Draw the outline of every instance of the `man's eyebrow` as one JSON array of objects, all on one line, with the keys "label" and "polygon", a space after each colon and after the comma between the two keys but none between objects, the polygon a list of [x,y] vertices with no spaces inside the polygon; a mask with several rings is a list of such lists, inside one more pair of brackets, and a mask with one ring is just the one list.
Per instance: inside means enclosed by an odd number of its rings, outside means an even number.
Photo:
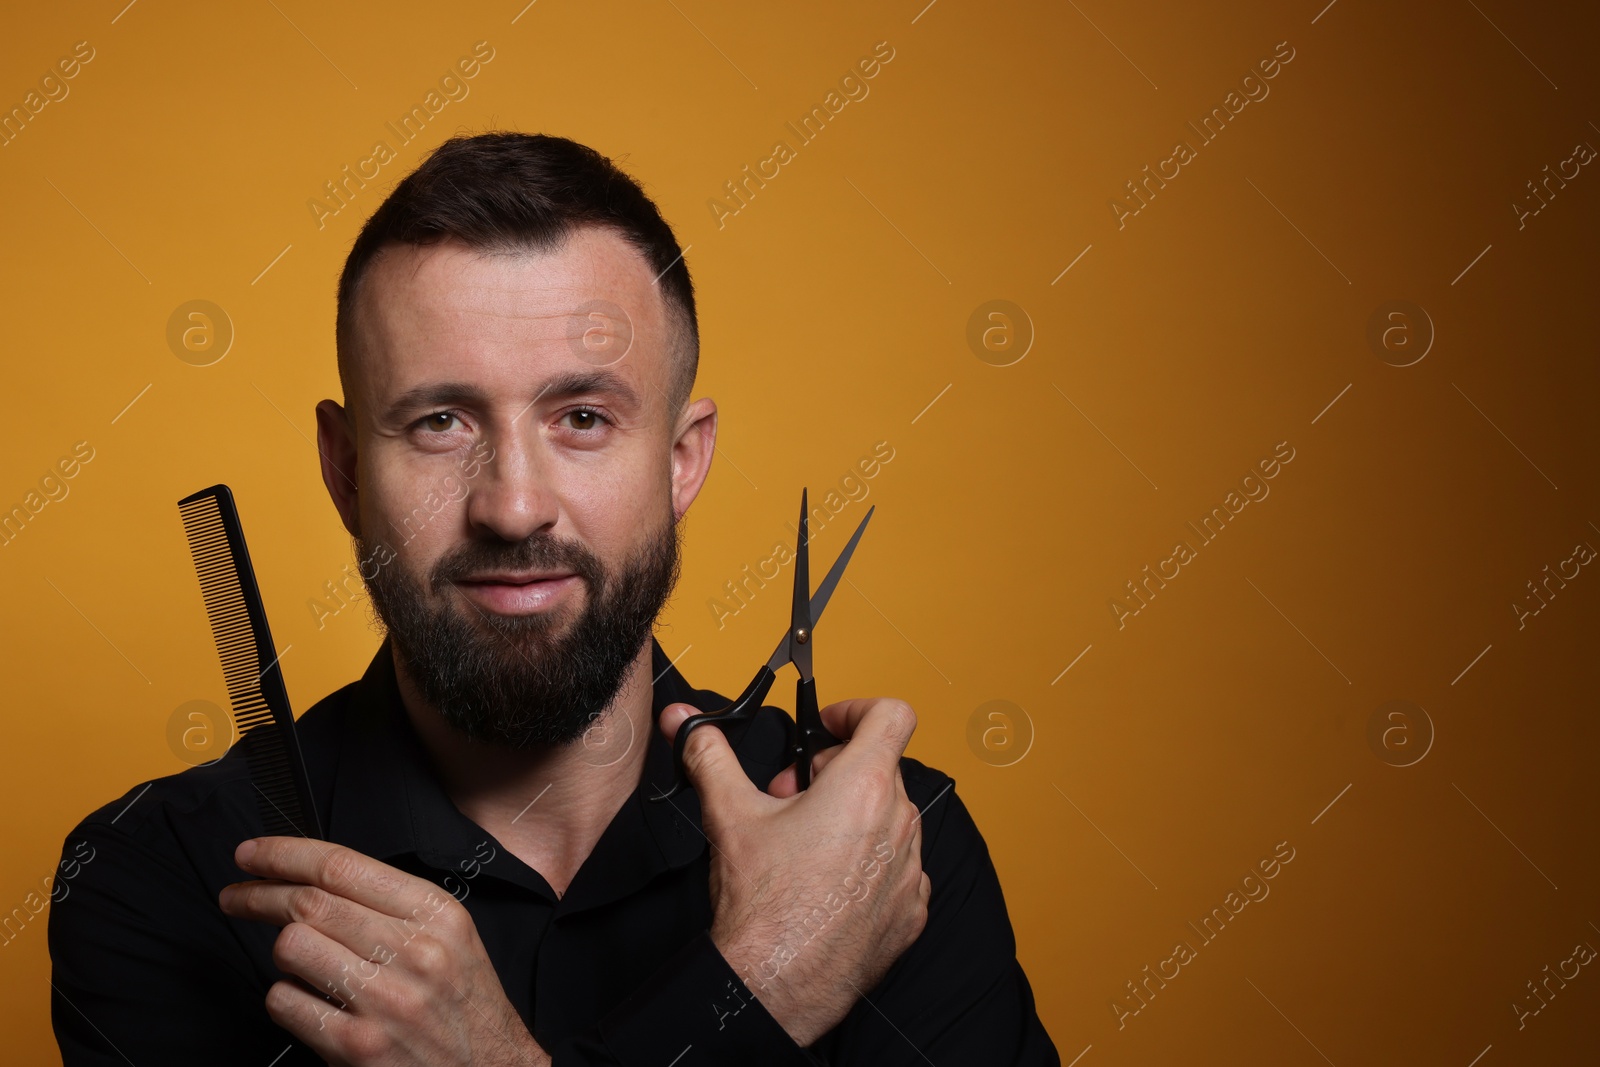
[{"label": "man's eyebrow", "polygon": [[481,389],[469,383],[457,382],[436,382],[416,386],[402,394],[389,406],[385,414],[388,421],[393,421],[413,411],[425,408],[431,409],[454,405],[483,407],[488,403],[488,397]]},{"label": "man's eyebrow", "polygon": [[548,381],[534,401],[547,398],[560,400],[586,394],[610,394],[623,404],[629,406],[639,406],[639,396],[623,377],[609,370],[598,369],[592,371],[572,372],[555,377]]}]

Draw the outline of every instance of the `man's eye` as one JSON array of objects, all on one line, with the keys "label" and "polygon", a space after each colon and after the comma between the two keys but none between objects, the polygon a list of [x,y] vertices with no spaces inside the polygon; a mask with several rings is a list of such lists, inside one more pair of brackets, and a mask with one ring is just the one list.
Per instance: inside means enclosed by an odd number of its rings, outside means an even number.
[{"label": "man's eye", "polygon": [[452,412],[442,411],[429,414],[421,420],[421,425],[427,430],[441,432],[450,430],[454,422],[458,421],[456,416]]},{"label": "man's eye", "polygon": [[569,412],[563,417],[573,429],[581,431],[590,431],[598,428],[604,420],[598,412],[588,409],[577,409]]}]

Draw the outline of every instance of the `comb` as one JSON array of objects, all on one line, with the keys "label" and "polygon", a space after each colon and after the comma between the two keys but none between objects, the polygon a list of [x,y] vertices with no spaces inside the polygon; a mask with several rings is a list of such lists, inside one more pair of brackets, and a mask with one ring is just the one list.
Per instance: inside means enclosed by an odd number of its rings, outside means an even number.
[{"label": "comb", "polygon": [[323,837],[295,729],[295,724],[231,489],[221,483],[181,499],[178,504],[232,706],[239,741],[250,738],[247,762],[267,836]]}]

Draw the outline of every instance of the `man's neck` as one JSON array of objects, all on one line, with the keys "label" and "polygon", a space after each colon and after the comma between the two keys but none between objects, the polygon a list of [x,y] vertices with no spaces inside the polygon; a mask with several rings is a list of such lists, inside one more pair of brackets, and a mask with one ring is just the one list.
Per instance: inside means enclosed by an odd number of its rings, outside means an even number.
[{"label": "man's neck", "polygon": [[408,717],[430,755],[446,791],[458,809],[545,878],[560,897],[615,815],[640,782],[653,726],[651,642],[646,642],[628,669],[617,695],[581,740],[565,746],[541,746],[519,751],[466,740],[422,696],[396,653],[395,672]]}]

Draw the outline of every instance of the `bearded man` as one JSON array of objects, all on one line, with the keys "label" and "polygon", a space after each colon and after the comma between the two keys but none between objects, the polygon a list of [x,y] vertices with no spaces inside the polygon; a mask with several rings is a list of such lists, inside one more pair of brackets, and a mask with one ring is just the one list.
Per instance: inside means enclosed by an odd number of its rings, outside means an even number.
[{"label": "bearded man", "polygon": [[295,727],[327,840],[264,836],[242,740],[222,760],[138,787],[82,821],[64,847],[95,849],[50,917],[55,1032],[66,1064],[634,1064],[1059,1064],[1020,966],[998,879],[981,837],[946,776],[903,754],[917,720],[903,700],[852,698],[822,709],[825,726],[844,743],[817,756],[805,791],[785,753],[788,714],[769,706],[741,731],[693,730],[684,755],[692,789],[657,805],[645,800],[673,782],[672,738],[688,716],[727,705],[724,696],[691,688],[652,637],[678,574],[680,523],[706,479],[714,453],[718,411],[710,398],[691,399],[699,350],[693,286],[675,235],[637,184],[597,152],[564,138],[498,132],[449,140],[392,191],[355,240],[338,286],[337,350],[344,401],[316,407],[322,479],[354,546],[385,638],[363,676],[309,708]]}]

